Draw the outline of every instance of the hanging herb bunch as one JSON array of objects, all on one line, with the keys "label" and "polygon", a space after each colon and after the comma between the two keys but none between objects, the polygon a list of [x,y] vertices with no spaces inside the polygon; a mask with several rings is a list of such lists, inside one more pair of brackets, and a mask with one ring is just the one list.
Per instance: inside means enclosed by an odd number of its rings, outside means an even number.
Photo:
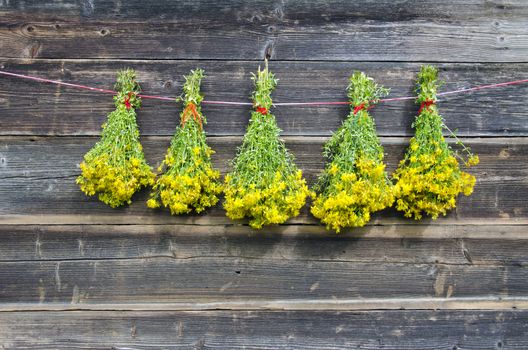
[{"label": "hanging herb bunch", "polygon": [[158,177],[151,193],[151,197],[146,204],[151,208],[157,208],[161,206],[168,207],[173,215],[190,213],[192,211],[199,213],[219,202],[217,196],[222,192],[222,187],[218,182],[220,175],[219,171],[214,170],[211,161],[211,155],[215,152],[206,144],[206,135],[203,127],[206,122],[205,117],[202,113],[200,104],[204,97],[200,93],[200,86],[204,73],[202,69],[192,70],[190,75],[185,77],[183,102],[185,107],[180,115],[181,122],[172,139],[164,160],[158,170],[162,173]]},{"label": "hanging herb bunch", "polygon": [[330,229],[335,230],[338,234],[342,228],[364,226],[370,219],[370,214],[392,205],[394,199],[392,186],[385,171],[385,165],[383,161],[383,150],[375,129],[375,124],[368,111],[383,96],[390,91],[380,86],[362,72],[355,72],[350,78],[350,83],[348,87],[348,94],[353,108],[341,127],[335,132],[324,147],[324,155],[328,161],[315,187],[317,195],[311,209],[312,214]]},{"label": "hanging herb bunch", "polygon": [[[479,158],[468,149],[445,124],[443,118],[439,115],[436,103],[436,97],[438,86],[438,71],[435,67],[426,65],[421,67],[417,83],[417,102],[421,104],[418,115],[412,126],[415,130],[415,135],[411,138],[408,150],[393,177],[397,181],[395,186],[396,206],[397,210],[402,211],[406,217],[413,217],[418,220],[425,214],[435,219],[440,215],[445,215],[448,210],[456,207],[456,198],[461,192],[468,197],[472,192],[476,181],[475,177],[461,170],[457,158],[461,159],[467,167],[479,164]],[[466,160],[462,157],[449,146],[443,136],[443,129],[448,131],[467,155]]]},{"label": "hanging herb bunch", "polygon": [[249,223],[251,227],[259,229],[266,225],[284,223],[289,217],[297,216],[310,192],[300,170],[295,166],[292,155],[286,148],[283,142],[279,137],[281,131],[278,127],[274,116],[269,110],[272,105],[271,93],[275,89],[277,82],[274,76],[268,69],[267,62],[264,70],[259,70],[252,78],[256,87],[252,96],[255,110],[251,113],[251,118],[243,142],[233,163],[233,171],[225,177],[225,201],[224,206],[227,216],[234,219],[250,218]]},{"label": "hanging herb bunch", "polygon": [[140,88],[135,78],[135,72],[129,68],[118,72],[115,88],[118,92],[114,98],[116,109],[108,115],[108,121],[102,125],[102,133],[101,138],[89,152],[84,157],[84,161],[79,164],[82,172],[76,181],[82,191],[88,195],[98,194],[99,199],[112,207],[117,207],[127,203],[130,204],[132,195],[142,187],[152,183],[154,176],[148,164],[146,163],[140,142],[135,109],[140,107],[141,101],[138,95]]}]

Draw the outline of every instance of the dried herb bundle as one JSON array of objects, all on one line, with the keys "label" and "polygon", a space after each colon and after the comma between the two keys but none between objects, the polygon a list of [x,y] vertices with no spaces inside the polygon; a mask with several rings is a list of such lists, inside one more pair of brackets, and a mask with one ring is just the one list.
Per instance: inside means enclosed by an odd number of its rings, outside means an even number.
[{"label": "dried herb bundle", "polygon": [[348,87],[348,94],[353,108],[341,127],[335,132],[324,147],[324,156],[329,160],[315,187],[317,195],[311,209],[312,214],[330,229],[340,232],[341,228],[364,226],[370,219],[370,214],[392,205],[393,201],[392,185],[387,176],[383,159],[383,150],[375,129],[375,124],[368,111],[382,96],[387,94],[389,90],[380,86],[362,72],[355,72],[350,78],[350,83]]},{"label": "dried herb bundle", "polygon": [[[471,194],[476,180],[474,176],[460,170],[458,156],[468,167],[479,163],[478,156],[472,154],[470,150],[462,144],[445,124],[443,118],[439,115],[436,103],[436,97],[438,85],[438,71],[434,66],[422,66],[418,76],[417,89],[418,96],[417,101],[421,106],[417,117],[412,126],[415,130],[415,135],[411,138],[408,150],[395,173],[393,178],[397,181],[395,186],[396,206],[397,210],[403,211],[405,216],[420,219],[423,214],[428,215],[435,219],[441,214],[445,215],[448,210],[456,207],[456,198],[461,192],[467,196]],[[467,154],[467,160],[463,159],[448,145],[443,135],[444,128],[452,135]]]},{"label": "dried herb bundle", "polygon": [[195,69],[189,76],[185,76],[184,91],[184,109],[180,115],[181,123],[172,139],[164,160],[159,170],[161,174],[157,179],[147,205],[152,208],[156,208],[162,205],[169,208],[172,214],[184,214],[193,211],[199,213],[216,204],[222,188],[218,181],[220,175],[218,171],[214,170],[211,163],[211,155],[215,152],[206,144],[206,135],[203,129],[206,119],[202,113],[200,104],[204,97],[200,93],[201,80],[204,76],[203,70]]},{"label": "dried herb bundle", "polygon": [[243,142],[233,163],[233,171],[225,177],[225,201],[224,206],[227,216],[233,219],[240,219],[247,217],[251,226],[258,229],[265,225],[284,223],[288,218],[298,215],[300,209],[305,203],[306,198],[310,193],[300,171],[293,162],[293,157],[279,137],[281,131],[278,127],[274,115],[268,111],[272,105],[271,92],[275,89],[277,81],[269,70],[266,63],[266,68],[257,72],[252,78],[255,84],[255,89],[253,96],[255,110],[251,113],[251,118]]},{"label": "dried herb bundle", "polygon": [[101,138],[91,150],[84,156],[84,160],[80,165],[82,173],[76,180],[82,191],[88,195],[98,194],[99,199],[112,207],[116,207],[126,203],[130,204],[132,195],[142,187],[152,183],[154,176],[148,164],[146,163],[140,142],[135,109],[140,107],[141,101],[137,95],[141,89],[135,79],[135,71],[128,69],[118,72],[115,88],[118,92],[114,98],[116,109],[108,115],[108,121],[103,124]]}]

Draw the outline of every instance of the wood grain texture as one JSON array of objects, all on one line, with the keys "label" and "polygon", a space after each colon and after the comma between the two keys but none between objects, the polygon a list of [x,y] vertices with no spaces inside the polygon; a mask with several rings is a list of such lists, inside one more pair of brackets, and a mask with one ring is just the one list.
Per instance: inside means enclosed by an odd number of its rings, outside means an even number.
[{"label": "wood grain texture", "polygon": [[131,302],[127,303],[74,303],[68,302],[26,303],[0,303],[0,313],[9,312],[46,312],[69,311],[215,311],[220,310],[243,311],[362,311],[397,310],[498,310],[528,310],[528,297],[517,297],[491,296],[473,297],[428,297],[394,298],[306,299],[265,299],[261,298],[254,300],[243,299],[234,301],[230,300],[207,301],[203,302],[199,301],[148,303]]},{"label": "wood grain texture", "polygon": [[358,262],[369,263],[382,262],[395,263],[523,266],[528,264],[528,258],[525,253],[528,237],[523,226],[485,225],[469,225],[431,226],[409,225],[392,227],[376,226],[360,229],[348,234],[334,235],[321,234],[317,227],[303,226],[278,226],[266,228],[261,232],[252,232],[243,226],[143,225],[38,225],[18,226],[0,225],[0,262],[82,260],[143,259],[159,257],[181,259],[204,258],[231,258],[315,261]]},{"label": "wood grain texture", "polygon": [[[197,67],[205,68],[206,74],[202,86],[206,99],[248,102],[253,89],[249,74],[256,70],[259,63],[244,61],[171,61],[39,60],[0,60],[0,67],[6,70],[109,89],[113,87],[116,70],[131,66],[138,71],[138,78],[145,93],[166,96],[180,96],[184,74]],[[0,135],[98,135],[107,114],[114,109],[113,99],[109,95],[0,76],[1,126]],[[416,77],[420,64],[411,63],[349,62],[309,62],[271,61],[271,68],[280,80],[273,97],[276,102],[323,101],[347,101],[346,90],[348,78],[354,70],[362,70],[393,91],[391,96],[412,96]],[[522,102],[528,93],[528,84],[442,97],[438,106],[448,126],[462,136],[528,136],[528,107]],[[349,112],[349,106],[288,107],[273,108],[284,135],[313,136],[327,136],[337,129]],[[528,76],[528,64],[458,64],[439,64],[440,78],[446,82],[440,90],[446,91],[486,84],[515,80]],[[413,132],[411,125],[419,108],[412,100],[381,104],[372,110],[379,134],[386,136],[410,136]],[[142,135],[171,136],[179,120],[181,106],[167,101],[144,100],[142,109],[138,110],[138,121]],[[211,136],[242,135],[246,128],[250,113],[248,106],[233,107],[204,105],[203,110],[208,119],[207,132]]]},{"label": "wood grain texture", "polygon": [[365,0],[354,2],[338,0],[329,2],[295,1],[219,1],[176,2],[162,1],[157,3],[134,0],[126,4],[97,1],[78,1],[51,2],[25,1],[21,3],[2,2],[0,9],[0,51],[2,57],[23,58],[79,58],[218,59],[228,60],[251,59],[262,60],[267,54],[275,59],[300,60],[312,60],[486,62],[517,62],[528,53],[528,31],[525,20],[528,6],[524,1],[467,1],[463,3],[449,2],[441,5],[434,1],[382,1],[374,3]]},{"label": "wood grain texture", "polygon": [[232,311],[190,312],[111,312],[32,312],[0,313],[0,345],[7,349],[15,348],[38,349],[112,349],[119,350],[140,349],[296,349],[390,349],[395,350],[454,349],[490,350],[505,349],[519,349],[528,347],[526,325],[527,311],[377,311],[365,312],[299,311],[277,312]]},{"label": "wood grain texture", "polygon": [[[242,227],[202,227],[169,225],[13,226],[0,225],[0,299],[16,310],[16,304],[30,303],[35,307],[46,309],[46,304],[87,308],[115,304],[125,304],[119,308],[144,307],[150,303],[179,303],[181,308],[193,308],[192,303],[210,304],[200,307],[237,308],[307,307],[311,303],[325,303],[327,308],[358,308],[357,303],[367,297],[371,307],[389,307],[392,299],[401,298],[392,303],[415,308],[447,308],[451,298],[468,298],[468,307],[486,308],[486,301],[499,297],[492,306],[499,307],[501,299],[522,298],[526,293],[526,251],[528,240],[522,227],[480,226],[451,226],[448,230],[441,228],[399,227],[395,236],[391,228],[378,227],[363,229],[358,233],[338,236],[321,235],[307,227],[295,232],[282,232],[271,229],[255,234]],[[464,304],[465,300],[458,300],[458,309]],[[448,298],[441,302],[435,298]]]},{"label": "wood grain texture", "polygon": [[[457,131],[481,158],[481,164],[470,170],[478,179],[473,196],[460,198],[457,209],[438,221],[410,221],[391,209],[375,215],[369,226],[335,235],[324,230],[306,209],[286,224],[253,231],[243,222],[230,222],[219,205],[203,214],[177,217],[145,208],[148,189],[138,193],[130,207],[114,209],[82,194],[74,182],[84,153],[96,142],[102,124],[114,105],[111,96],[0,76],[0,349],[320,349],[499,350],[528,348],[528,254],[528,131],[526,99],[528,84],[443,97],[438,105],[449,127]],[[528,77],[528,3],[524,0],[472,0],[456,1],[418,0],[298,1],[288,0],[104,1],[98,0],[26,1],[0,0],[0,69],[110,89],[119,68],[134,67],[145,94],[180,96],[183,75],[200,66],[208,74],[202,85],[206,99],[248,102],[252,89],[251,74],[266,56],[280,81],[274,95],[274,102],[345,101],[349,74],[360,69],[393,91],[391,97],[412,95],[419,65],[429,62],[439,66],[444,91]],[[347,115],[349,106],[275,107],[274,111],[287,143],[310,184],[323,167],[321,146]],[[250,108],[203,105],[215,165],[225,174],[247,125]],[[160,163],[177,123],[181,106],[168,102],[145,100],[137,115],[146,157],[154,167]],[[411,101],[381,104],[372,110],[385,149],[389,172],[393,170],[403,154],[418,107]]]},{"label": "wood grain texture", "polygon": [[9,14],[17,19],[27,16],[37,19],[48,16],[51,12],[56,18],[78,19],[88,22],[98,19],[121,21],[125,19],[155,22],[164,20],[169,22],[174,21],[183,22],[193,20],[222,21],[237,25],[254,22],[266,22],[276,20],[287,22],[295,20],[313,24],[347,20],[358,18],[376,20],[400,21],[418,19],[444,19],[463,20],[496,17],[518,19],[528,15],[528,8],[523,0],[495,1],[464,0],[463,3],[444,2],[440,3],[434,0],[380,0],[374,3],[367,0],[359,0],[352,4],[340,0],[318,1],[301,0],[297,1],[259,0],[203,0],[174,2],[170,0],[160,0],[146,4],[139,0],[131,0],[125,5],[98,0],[88,1],[63,0],[59,2],[50,1],[27,0],[23,2],[4,2],[0,10],[3,15]]},{"label": "wood grain texture", "polygon": [[225,302],[250,300],[329,300],[371,298],[475,297],[524,297],[528,292],[526,282],[528,271],[521,265],[449,265],[433,263],[416,263],[365,262],[322,260],[292,260],[261,257],[257,258],[233,257],[198,257],[180,258],[172,256],[158,256],[138,259],[115,259],[1,262],[0,267],[0,297],[4,303],[77,303],[81,304],[128,303]]},{"label": "wood grain texture", "polygon": [[[144,203],[148,196],[148,190],[141,191],[135,196],[133,205],[116,209],[112,209],[93,197],[86,197],[74,182],[79,172],[78,165],[84,154],[98,140],[93,137],[28,138],[16,137],[5,137],[0,140],[1,181],[4,185],[0,189],[0,219],[4,223],[10,223],[10,215],[78,215],[79,223],[136,223],[223,224],[232,224],[219,205],[200,215],[171,216],[165,211],[148,209]],[[478,178],[473,196],[467,197],[461,196],[456,210],[451,212],[447,217],[457,222],[475,219],[526,219],[528,215],[525,199],[528,195],[527,145],[525,138],[503,138],[499,139],[469,139],[464,141],[481,157],[481,164],[470,171]],[[289,137],[285,142],[297,158],[296,162],[311,184],[323,167],[323,159],[320,153],[325,138]],[[208,142],[216,152],[213,159],[216,166],[224,173],[228,170],[228,164],[235,154],[240,138],[228,137],[211,137]],[[160,162],[169,143],[169,138],[146,137],[142,140],[148,161],[155,167]],[[389,171],[393,170],[403,154],[407,140],[399,138],[383,138]],[[403,219],[402,215],[391,209],[374,215],[374,222],[382,223],[386,220]],[[301,215],[288,222],[292,223],[318,223],[309,215],[307,205]],[[408,223],[417,223],[412,220],[404,220]],[[426,220],[420,223],[431,223]]]}]

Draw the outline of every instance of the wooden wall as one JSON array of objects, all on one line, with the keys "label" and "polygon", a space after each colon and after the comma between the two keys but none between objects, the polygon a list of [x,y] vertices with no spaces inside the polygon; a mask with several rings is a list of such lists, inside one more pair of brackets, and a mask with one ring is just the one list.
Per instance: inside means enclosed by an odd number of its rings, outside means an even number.
[{"label": "wooden wall", "polygon": [[[204,214],[178,217],[145,208],[146,190],[136,195],[130,207],[114,209],[82,194],[75,184],[83,154],[96,142],[107,113],[114,107],[108,95],[1,77],[0,82],[0,345],[1,349],[133,349],[204,348],[405,349],[528,349],[528,108],[526,102],[528,84],[442,98],[439,107],[447,122],[480,157],[482,163],[471,171],[478,178],[473,196],[460,198],[458,209],[436,221],[409,221],[391,209],[377,214],[369,226],[337,235],[325,231],[306,210],[287,224],[258,231],[227,219],[219,206]],[[180,95],[183,75],[196,66],[206,69],[203,91],[208,99],[247,101],[252,89],[250,75],[266,56],[280,81],[274,101],[346,100],[347,79],[353,70],[363,70],[400,97],[411,94],[420,65],[426,62],[439,66],[444,91],[528,77],[528,2],[524,0],[405,0],[197,1],[0,0],[0,69],[111,89],[118,68],[134,67],[146,94]],[[279,107],[274,109],[285,140],[311,183],[322,167],[321,146],[347,114],[348,107]],[[217,152],[213,162],[225,173],[249,119],[248,107],[221,107],[204,105],[210,144]],[[181,105],[146,99],[138,117],[146,157],[153,166],[159,165],[178,120]],[[403,154],[418,107],[409,101],[382,104],[373,110],[391,171]]]}]

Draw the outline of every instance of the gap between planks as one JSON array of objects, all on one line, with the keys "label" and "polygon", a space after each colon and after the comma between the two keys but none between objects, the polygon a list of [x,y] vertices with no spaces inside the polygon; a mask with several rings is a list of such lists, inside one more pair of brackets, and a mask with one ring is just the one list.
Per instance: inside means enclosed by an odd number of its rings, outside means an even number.
[{"label": "gap between planks", "polygon": [[[132,216],[94,215],[0,215],[0,227],[19,226],[48,226],[59,230],[62,226],[69,231],[73,227],[97,226],[124,229],[141,234],[152,234],[164,228],[173,232],[177,231],[194,234],[199,233],[211,235],[238,234],[242,233],[255,234],[276,234],[287,235],[310,234],[337,235],[331,231],[325,230],[324,226],[302,223],[302,219],[293,219],[286,224],[267,227],[261,230],[251,229],[248,225],[235,222],[227,224],[225,218],[219,218],[211,220],[205,216],[189,217],[190,223],[171,222],[171,217]],[[500,239],[528,239],[528,219],[471,219],[441,218],[436,221],[428,220],[419,222],[403,219],[375,219],[364,227],[347,230],[339,234],[340,236],[353,235],[364,238],[436,238],[440,239],[453,238]]]},{"label": "gap between planks", "polygon": [[[192,58],[165,58],[161,57],[155,58],[143,57],[145,58],[137,57],[133,58],[121,57],[83,58],[67,57],[45,57],[47,58],[31,57],[26,58],[20,57],[6,57],[0,56],[1,62],[12,64],[53,63],[95,63],[99,62],[112,63],[134,63],[139,64],[158,63],[169,64],[178,63],[209,62],[222,63],[226,62],[243,63],[263,63],[265,58],[202,58],[198,57]],[[364,60],[336,59],[330,58],[322,60],[314,60],[303,58],[295,59],[285,58],[278,58],[276,59],[267,59],[271,63],[334,63],[347,63],[351,62],[359,64],[363,64],[367,63],[372,64],[432,64],[445,66],[450,65],[470,66],[481,65],[499,65],[522,64],[527,64],[528,61],[521,59],[517,61],[497,61],[471,62],[460,60],[454,60],[446,61],[430,59],[425,60],[411,61],[399,59],[391,60]]]},{"label": "gap between planks", "polygon": [[355,299],[329,299],[311,300],[301,299],[279,300],[254,300],[226,301],[167,303],[115,303],[87,304],[45,303],[41,304],[31,303],[8,303],[0,304],[0,312],[31,312],[40,311],[44,312],[57,311],[205,311],[220,310],[275,311],[361,311],[394,310],[528,310],[528,297],[491,297],[429,298],[377,298]]}]

